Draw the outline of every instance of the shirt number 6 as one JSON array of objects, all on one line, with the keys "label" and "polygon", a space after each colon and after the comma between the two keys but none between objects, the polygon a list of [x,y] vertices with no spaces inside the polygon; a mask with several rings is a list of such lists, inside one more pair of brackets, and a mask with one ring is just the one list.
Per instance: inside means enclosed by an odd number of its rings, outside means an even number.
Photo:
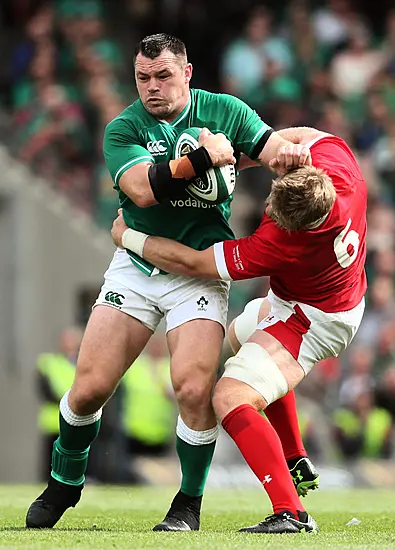
[{"label": "shirt number 6", "polygon": [[334,241],[334,250],[338,262],[342,268],[346,268],[352,264],[355,260],[357,256],[359,248],[360,240],[359,234],[356,231],[352,230],[349,231],[352,221],[350,217],[346,226],[342,232],[338,235]]}]

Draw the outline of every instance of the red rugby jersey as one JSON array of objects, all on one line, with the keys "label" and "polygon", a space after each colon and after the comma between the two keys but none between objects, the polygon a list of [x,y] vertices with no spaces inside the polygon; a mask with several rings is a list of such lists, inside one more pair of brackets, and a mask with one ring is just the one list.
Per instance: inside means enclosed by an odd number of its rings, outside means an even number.
[{"label": "red rugby jersey", "polygon": [[365,182],[352,152],[345,142],[337,137],[329,136],[320,139],[311,146],[312,163],[315,167],[323,169],[331,178],[336,189],[336,200],[328,216],[320,226],[314,229],[294,232],[289,232],[277,226],[273,220],[265,214],[257,231],[251,236],[235,240],[224,241],[215,245],[215,256],[218,270],[222,278],[238,280],[263,276],[270,276],[270,284],[273,291],[278,297],[288,301],[296,301],[308,304],[330,313],[334,312],[347,311],[359,304],[365,294],[367,285],[364,267],[366,256],[366,221],[367,191]]}]

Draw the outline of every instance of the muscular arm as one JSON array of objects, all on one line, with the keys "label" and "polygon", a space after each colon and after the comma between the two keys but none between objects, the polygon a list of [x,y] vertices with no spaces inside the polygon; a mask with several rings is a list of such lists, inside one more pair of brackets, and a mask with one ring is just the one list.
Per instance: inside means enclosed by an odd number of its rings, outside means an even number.
[{"label": "muscular arm", "polygon": [[314,128],[306,127],[292,127],[276,131],[280,137],[294,144],[308,145],[310,142],[331,135],[327,133]]},{"label": "muscular arm", "polygon": [[123,173],[119,181],[119,188],[130,198],[131,198],[136,205],[143,208],[151,206],[158,203],[154,196],[148,177],[148,170],[152,163],[148,162],[142,162],[133,166]]},{"label": "muscular arm", "polygon": [[175,241],[161,237],[149,236],[144,243],[143,256],[149,262],[163,270],[172,273],[192,277],[214,279],[221,279],[217,269],[214,254],[214,246],[200,252]]}]

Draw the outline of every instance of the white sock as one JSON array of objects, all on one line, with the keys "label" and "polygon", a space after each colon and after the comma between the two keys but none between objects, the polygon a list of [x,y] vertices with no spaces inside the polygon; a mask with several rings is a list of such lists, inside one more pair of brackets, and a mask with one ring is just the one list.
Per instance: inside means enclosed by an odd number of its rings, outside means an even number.
[{"label": "white sock", "polygon": [[68,401],[70,390],[68,390],[61,399],[60,404],[60,412],[65,421],[70,425],[80,427],[96,423],[101,417],[102,415],[102,407],[97,412],[87,415],[81,416],[74,413],[70,407]]},{"label": "white sock", "polygon": [[218,425],[208,430],[198,431],[191,429],[185,424],[179,415],[177,424],[176,431],[177,436],[185,442],[191,445],[197,446],[202,445],[206,445],[214,442],[218,439],[219,429]]}]

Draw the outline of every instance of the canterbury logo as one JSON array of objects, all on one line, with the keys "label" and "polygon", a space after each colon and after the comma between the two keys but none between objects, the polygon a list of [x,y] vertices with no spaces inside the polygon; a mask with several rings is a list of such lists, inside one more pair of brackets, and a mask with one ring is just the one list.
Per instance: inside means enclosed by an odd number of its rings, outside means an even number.
[{"label": "canterbury logo", "polygon": [[162,155],[166,153],[167,153],[167,146],[161,144],[166,142],[164,141],[166,140],[159,140],[155,141],[151,141],[147,143],[147,148],[149,152],[155,156],[156,155]]},{"label": "canterbury logo", "polygon": [[125,298],[125,296],[121,294],[111,291],[110,291],[106,293],[105,298],[106,301],[113,304],[118,306],[122,306],[123,305],[123,301]]}]

